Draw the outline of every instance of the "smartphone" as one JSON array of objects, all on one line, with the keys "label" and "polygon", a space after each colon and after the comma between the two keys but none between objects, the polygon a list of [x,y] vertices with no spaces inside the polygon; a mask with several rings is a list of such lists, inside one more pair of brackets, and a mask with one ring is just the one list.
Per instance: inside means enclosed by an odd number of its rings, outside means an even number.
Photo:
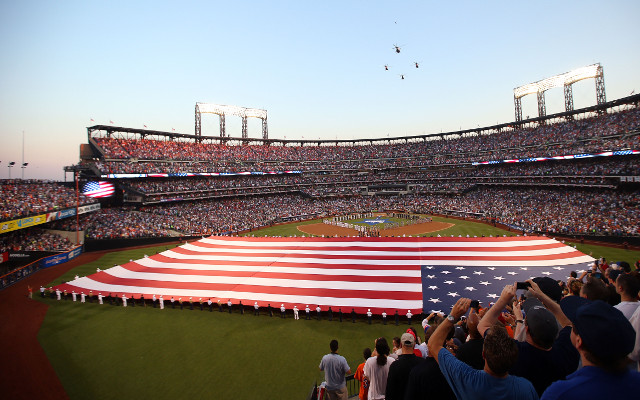
[{"label": "smartphone", "polygon": [[516,287],[517,290],[520,290],[527,289],[531,286],[529,282],[517,282]]}]

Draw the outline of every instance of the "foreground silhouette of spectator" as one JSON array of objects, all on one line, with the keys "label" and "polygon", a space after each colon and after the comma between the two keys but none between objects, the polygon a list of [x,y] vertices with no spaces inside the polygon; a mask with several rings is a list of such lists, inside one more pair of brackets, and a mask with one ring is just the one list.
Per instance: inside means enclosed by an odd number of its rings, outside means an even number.
[{"label": "foreground silhouette of spectator", "polygon": [[616,399],[626,399],[637,398],[640,385],[640,372],[629,370],[627,355],[633,350],[636,334],[630,323],[620,311],[599,299],[588,303],[578,308],[574,322],[571,337],[574,345],[580,355],[583,367],[574,373],[554,383],[543,393],[542,400],[558,399],[567,400],[573,399],[580,400],[592,398],[597,399],[609,398]]},{"label": "foreground silhouette of spectator", "polygon": [[409,333],[404,333],[401,338],[402,347],[402,351],[397,360],[390,365],[385,394],[385,400],[403,400],[405,397],[405,393],[409,377],[411,370],[424,360],[414,354],[415,338],[413,334]]}]

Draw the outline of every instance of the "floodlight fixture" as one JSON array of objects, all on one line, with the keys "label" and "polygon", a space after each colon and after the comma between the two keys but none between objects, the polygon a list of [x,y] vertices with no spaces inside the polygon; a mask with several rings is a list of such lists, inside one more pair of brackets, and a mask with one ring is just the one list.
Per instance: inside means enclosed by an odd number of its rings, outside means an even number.
[{"label": "floodlight fixture", "polygon": [[262,120],[263,139],[268,139],[267,122],[267,111],[261,109],[249,108],[231,105],[223,105],[197,102],[195,106],[195,136],[201,136],[201,113],[217,114],[220,118],[220,137],[225,137],[226,133],[225,118],[227,115],[241,117],[242,119],[242,138],[248,138],[247,129],[247,118],[258,118]]},{"label": "floodlight fixture", "polygon": [[542,117],[546,115],[546,109],[544,103],[544,92],[555,87],[564,87],[565,101],[565,111],[573,111],[573,96],[571,86],[572,84],[585,79],[595,78],[596,90],[597,104],[602,104],[606,102],[604,86],[604,77],[602,65],[598,63],[580,68],[558,75],[535,82],[518,87],[514,89],[514,99],[516,111],[516,121],[522,121],[521,97],[531,94],[537,94],[539,116]]}]

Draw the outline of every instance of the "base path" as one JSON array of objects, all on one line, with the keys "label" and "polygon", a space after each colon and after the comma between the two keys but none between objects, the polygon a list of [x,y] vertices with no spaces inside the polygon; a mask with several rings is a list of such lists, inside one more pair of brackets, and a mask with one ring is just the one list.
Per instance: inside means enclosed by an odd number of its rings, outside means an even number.
[{"label": "base path", "polygon": [[[380,236],[385,237],[400,237],[414,235],[426,234],[439,231],[455,225],[450,223],[436,222],[427,222],[419,224],[403,226],[380,231]],[[336,226],[323,223],[316,223],[318,224],[300,225],[296,228],[301,232],[320,236],[331,237],[359,236],[359,233],[355,229]]]}]

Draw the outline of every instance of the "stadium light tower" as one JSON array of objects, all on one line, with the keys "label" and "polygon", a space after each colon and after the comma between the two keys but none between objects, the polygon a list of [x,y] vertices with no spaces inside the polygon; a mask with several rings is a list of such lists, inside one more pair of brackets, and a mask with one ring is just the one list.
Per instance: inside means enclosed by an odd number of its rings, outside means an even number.
[{"label": "stadium light tower", "polygon": [[263,139],[268,139],[267,116],[267,110],[248,108],[236,106],[221,105],[197,102],[195,106],[195,135],[201,138],[201,114],[204,113],[217,114],[220,118],[220,137],[226,137],[226,124],[225,119],[226,115],[237,116],[242,117],[242,138],[248,138],[247,127],[247,118],[252,117],[258,118],[262,120],[262,133]]},{"label": "stadium light tower", "polygon": [[22,163],[21,170],[22,168],[22,172],[21,179],[24,180],[24,171],[28,165],[28,163]]},{"label": "stadium light tower", "polygon": [[572,84],[585,79],[594,78],[596,87],[596,100],[598,105],[604,104],[606,100],[603,69],[601,65],[598,63],[580,68],[558,75],[525,85],[518,87],[514,89],[515,116],[517,121],[522,121],[522,111],[521,98],[527,95],[535,93],[537,95],[538,113],[538,117],[545,117],[546,111],[544,93],[550,88],[564,86],[565,108],[565,112],[573,111],[574,108],[573,103]]},{"label": "stadium light tower", "polygon": [[8,171],[9,179],[11,179],[11,169],[15,164],[15,162],[9,162],[8,167]]}]

